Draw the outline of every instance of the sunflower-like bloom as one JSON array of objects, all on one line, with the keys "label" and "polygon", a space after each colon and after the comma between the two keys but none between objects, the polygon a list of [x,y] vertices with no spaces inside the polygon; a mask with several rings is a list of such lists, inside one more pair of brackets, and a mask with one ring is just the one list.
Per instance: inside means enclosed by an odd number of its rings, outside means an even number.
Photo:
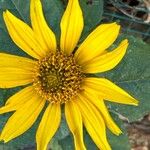
[{"label": "sunflower-like bloom", "polygon": [[67,123],[70,130],[73,135],[76,150],[86,150],[83,139],[83,125],[99,149],[104,150],[110,150],[111,148],[106,137],[106,126],[115,134],[118,135],[122,132],[111,117],[104,103],[104,100],[125,104],[136,105],[139,103],[134,98],[110,81],[104,78],[88,77],[87,74],[107,71],[115,67],[120,62],[124,55],[128,46],[128,42],[126,39],[121,42],[119,46],[112,51],[107,51],[107,48],[114,42],[118,35],[120,26],[115,23],[105,24],[98,26],[78,47],[77,45],[84,25],[82,12],[78,0],[69,0],[67,7],[62,17],[60,25],[61,31],[60,44],[56,44],[56,38],[54,34],[47,24],[44,17],[40,0],[31,0],[30,9],[31,27],[26,24],[7,10],[3,14],[4,20],[9,33],[15,44],[33,58],[28,58],[2,53],[0,53],[0,88],[9,88],[26,85],[23,89],[9,98],[4,106],[0,108],[0,114],[8,112],[14,111],[13,115],[9,118],[0,135],[0,140],[7,142],[22,134],[30,128],[36,120],[46,103],[47,101],[47,106],[40,123],[36,134],[37,150],[46,150],[48,144],[60,125],[61,115],[61,106],[65,106],[65,114]]}]

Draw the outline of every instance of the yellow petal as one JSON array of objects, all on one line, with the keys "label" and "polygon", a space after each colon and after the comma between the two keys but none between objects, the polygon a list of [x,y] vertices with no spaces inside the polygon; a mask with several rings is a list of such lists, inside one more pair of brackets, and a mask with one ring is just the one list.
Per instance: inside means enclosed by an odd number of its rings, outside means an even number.
[{"label": "yellow petal", "polygon": [[30,59],[24,57],[13,55],[2,53],[0,53],[0,68],[8,68],[6,67],[12,68],[10,67],[14,68],[18,68],[26,70],[33,72],[34,70],[33,68],[35,67],[36,63],[37,62]]},{"label": "yellow petal", "polygon": [[34,34],[32,30],[29,26],[19,19],[12,14],[7,10],[7,11],[3,13],[3,17],[7,28],[10,35],[12,39],[18,47],[19,47],[28,54],[33,57],[37,59],[40,59],[38,58],[43,57],[44,54],[38,43],[35,38]]},{"label": "yellow petal", "polygon": [[30,10],[31,22],[32,26],[38,41],[42,48],[46,53],[51,52],[55,52],[56,50],[56,39],[54,34],[49,27],[46,22],[44,16],[42,8],[41,1],[39,0],[31,0]]},{"label": "yellow petal", "polygon": [[99,149],[104,150],[111,150],[110,146],[106,138],[106,130],[105,126],[104,121],[101,115],[93,104],[92,104],[84,97],[80,95],[79,96],[79,100],[76,101],[77,104],[80,110],[83,120],[83,122],[89,134]]},{"label": "yellow petal", "polygon": [[45,103],[45,100],[40,97],[36,94],[33,94],[31,99],[23,105],[10,117],[3,129],[0,136],[0,140],[4,140],[4,142],[7,142],[22,134],[30,128],[36,120],[38,116],[43,108]]},{"label": "yellow petal", "polygon": [[83,65],[82,64],[83,68],[83,72],[88,73],[94,73],[107,71],[114,68],[121,60],[124,56],[126,52],[126,50],[128,46],[128,42],[129,41],[126,40],[122,41],[120,45],[117,48],[110,52],[108,52],[102,55],[98,56],[90,61]]},{"label": "yellow petal", "polygon": [[75,105],[76,101],[70,101],[72,102],[67,102],[65,105],[65,112],[66,118],[69,128],[73,135],[75,144],[75,150],[86,150],[83,140],[83,132],[82,119],[81,114],[76,104]]},{"label": "yellow petal", "polygon": [[103,51],[109,47],[116,39],[119,33],[120,26],[115,23],[110,23],[112,24],[104,24],[99,26],[86,38],[84,42],[80,45],[75,54],[76,61],[81,65],[85,65],[83,64],[104,52]]},{"label": "yellow petal", "polygon": [[49,104],[49,105],[46,110],[43,116],[37,131],[36,136],[37,146],[37,150],[46,150],[47,148],[47,146],[49,142],[57,130],[59,126],[61,118],[61,109],[59,104]]},{"label": "yellow petal", "polygon": [[28,86],[30,87],[27,87],[22,90],[18,92],[12,96],[7,100],[6,105],[0,108],[0,114],[16,110],[18,109],[27,102],[31,99],[32,99],[33,96],[35,92],[33,88],[33,86]]},{"label": "yellow petal", "polygon": [[118,135],[122,133],[122,132],[113,120],[109,113],[108,109],[107,108],[104,103],[103,99],[99,98],[95,95],[94,95],[93,91],[87,88],[84,88],[85,92],[84,90],[85,97],[87,97],[87,101],[88,100],[97,107],[97,108],[102,115],[107,126],[114,134]]},{"label": "yellow petal", "polygon": [[110,101],[118,103],[133,105],[138,105],[138,101],[135,99],[122,89],[110,81],[104,78],[86,78],[84,81],[85,87],[88,87],[94,90],[99,95],[104,99]]},{"label": "yellow petal", "polygon": [[33,73],[31,71],[23,70],[25,69],[15,68],[11,68],[13,67],[9,68],[8,67],[6,68],[0,68],[0,88],[8,88],[15,87],[28,84],[33,82]]},{"label": "yellow petal", "polygon": [[70,55],[76,46],[80,37],[81,33],[83,29],[83,18],[82,11],[79,4],[78,0],[69,0],[68,3],[66,10],[62,18],[61,23],[61,33],[60,46],[62,51],[66,54]]},{"label": "yellow petal", "polygon": [[33,61],[33,60],[18,56],[12,55],[1,53],[0,54],[0,88],[9,88],[18,86],[23,85],[25,85],[32,82],[33,80],[34,70],[35,64],[36,66],[36,61]]}]

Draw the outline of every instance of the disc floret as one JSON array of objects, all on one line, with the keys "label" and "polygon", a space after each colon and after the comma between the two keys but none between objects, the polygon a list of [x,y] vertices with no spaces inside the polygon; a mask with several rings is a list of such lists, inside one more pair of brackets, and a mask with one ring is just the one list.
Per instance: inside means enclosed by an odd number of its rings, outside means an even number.
[{"label": "disc floret", "polygon": [[40,60],[39,61],[37,66],[36,73],[34,80],[34,84],[33,84],[35,88],[41,96],[45,98],[52,103],[65,103],[68,101],[69,101],[74,98],[81,89],[82,80],[83,78],[83,74],[81,70],[81,67],[76,63],[74,58],[73,55],[68,56],[63,54],[60,52],[55,52],[57,53],[52,53],[50,54],[46,57]]}]

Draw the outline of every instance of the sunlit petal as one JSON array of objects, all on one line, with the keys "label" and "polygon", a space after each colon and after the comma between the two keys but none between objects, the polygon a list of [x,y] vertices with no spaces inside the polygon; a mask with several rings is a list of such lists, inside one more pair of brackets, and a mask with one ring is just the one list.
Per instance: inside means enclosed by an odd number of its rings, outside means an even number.
[{"label": "sunlit petal", "polygon": [[81,114],[76,104],[76,100],[74,101],[72,101],[65,104],[65,112],[66,118],[69,128],[72,133],[74,138],[75,148],[76,150],[83,149],[81,150],[86,150],[83,140],[83,134],[82,119]]},{"label": "sunlit petal", "polygon": [[80,95],[79,97],[79,101],[76,101],[77,104],[81,112],[82,118],[83,118],[83,122],[88,132],[99,149],[100,148],[102,150],[111,150],[110,146],[106,138],[106,130],[104,121],[101,115],[93,104],[92,104],[86,99],[87,98]]},{"label": "sunlit petal", "polygon": [[69,0],[68,3],[67,7],[61,21],[61,33],[60,46],[62,51],[66,54],[70,55],[76,46],[80,37],[83,27],[83,17],[82,12],[80,7],[79,2],[78,0]]},{"label": "sunlit petal", "polygon": [[95,105],[95,106],[99,111],[102,115],[107,126],[114,134],[118,135],[122,133],[122,132],[113,120],[108,111],[107,107],[106,107],[102,98],[98,98],[96,94],[93,93],[93,90],[91,90],[87,88],[86,88],[84,92],[84,94],[91,103]]},{"label": "sunlit petal", "polygon": [[37,62],[31,59],[26,58],[24,57],[13,55],[8,54],[4,53],[0,53],[0,68],[18,68],[33,72],[34,69],[33,69],[35,66]]},{"label": "sunlit petal", "polygon": [[138,101],[135,99],[122,89],[110,81],[104,78],[86,78],[85,81],[85,86],[90,88],[92,89],[104,99],[110,101],[118,103],[133,105],[138,105]]},{"label": "sunlit petal", "polygon": [[16,110],[18,109],[27,102],[31,99],[32,99],[33,96],[35,92],[33,88],[33,86],[28,86],[30,87],[27,87],[15,94],[8,99],[5,105],[6,106],[0,107],[0,114]]},{"label": "sunlit petal", "polygon": [[8,120],[2,131],[0,136],[0,140],[4,140],[4,142],[7,142],[22,134],[30,128],[36,120],[39,115],[39,114],[43,108],[45,103],[45,100],[44,100],[35,93],[32,95],[32,99],[28,100],[27,101],[27,102],[18,109]]},{"label": "sunlit petal", "polygon": [[56,50],[56,39],[54,34],[51,30],[49,26],[48,26],[44,17],[43,11],[42,8],[41,1],[39,0],[31,0],[30,11],[31,21],[33,29],[34,32],[38,41],[42,48],[45,53],[45,54],[49,52],[55,52]]},{"label": "sunlit petal", "polygon": [[30,71],[25,70],[23,69],[17,68],[13,68],[9,67],[11,68],[0,68],[0,88],[8,88],[15,87],[28,84],[32,82],[33,82],[33,73]]},{"label": "sunlit petal", "polygon": [[108,52],[102,55],[98,56],[95,58],[94,58],[85,64],[83,66],[83,72],[88,73],[94,73],[107,71],[114,68],[122,59],[124,57],[126,50],[128,46],[128,42],[129,41],[125,40],[123,41],[122,41],[120,45],[117,48],[110,52]]},{"label": "sunlit petal", "polygon": [[101,54],[115,41],[119,33],[120,26],[115,23],[110,23],[112,24],[104,24],[99,26],[90,34],[89,35],[79,47],[76,52],[75,55],[76,61],[81,65],[83,65],[88,61]]},{"label": "sunlit petal", "polygon": [[49,104],[49,105],[46,110],[43,116],[37,131],[36,136],[37,146],[37,150],[46,150],[47,148],[47,146],[49,142],[55,133],[59,126],[61,118],[61,112],[60,105],[58,104]]},{"label": "sunlit petal", "polygon": [[7,28],[10,36],[17,46],[19,47],[28,54],[33,57],[37,59],[38,59],[43,56],[43,52],[35,38],[35,36],[32,30],[29,26],[19,19],[12,14],[7,10],[7,11],[3,13],[3,17]]}]

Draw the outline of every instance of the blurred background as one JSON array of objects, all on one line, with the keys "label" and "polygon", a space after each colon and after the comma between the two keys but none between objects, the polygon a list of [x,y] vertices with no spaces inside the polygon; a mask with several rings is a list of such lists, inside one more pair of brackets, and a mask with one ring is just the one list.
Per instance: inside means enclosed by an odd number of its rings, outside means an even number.
[{"label": "blurred background", "polygon": [[[150,0],[104,0],[104,10],[102,22],[117,21],[122,27],[122,32],[129,35],[133,35],[134,37],[138,37],[140,38],[147,43],[150,44]],[[128,134],[130,142],[132,146],[132,150],[150,150],[150,114],[148,114],[142,118],[138,121],[130,123],[128,122],[126,118],[122,118],[122,121],[123,119],[128,130]],[[89,4],[93,2],[89,0]]]},{"label": "blurred background", "polygon": [[145,42],[150,42],[150,0],[105,0],[104,3],[104,8],[103,21],[107,21],[105,22],[111,21],[115,21],[119,22],[122,26],[122,31],[127,34],[134,35],[134,36],[142,38]]}]

